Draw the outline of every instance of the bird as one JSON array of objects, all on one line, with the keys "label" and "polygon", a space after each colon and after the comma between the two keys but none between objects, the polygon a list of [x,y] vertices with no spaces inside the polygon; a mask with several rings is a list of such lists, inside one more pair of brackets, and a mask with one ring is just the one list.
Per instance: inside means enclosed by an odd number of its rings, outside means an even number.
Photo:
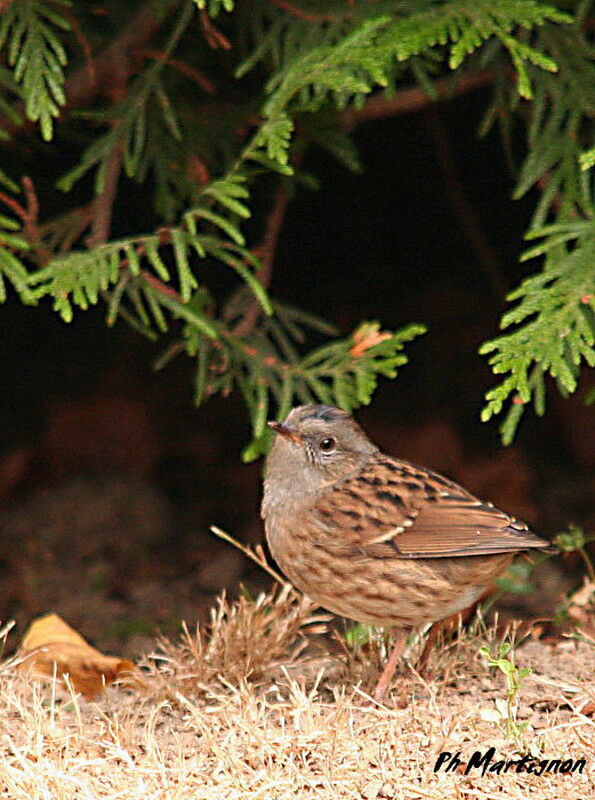
[{"label": "bird", "polygon": [[461,486],[438,473],[380,451],[350,414],[332,405],[315,404],[294,407],[283,422],[267,422],[276,435],[266,460],[261,511],[270,552],[289,580],[324,609],[356,621],[392,630],[396,634],[394,647],[372,695],[381,702],[390,685],[409,633],[432,622],[434,631],[441,621],[468,608],[485,596],[519,551],[548,550],[550,543],[513,516],[478,498]]}]

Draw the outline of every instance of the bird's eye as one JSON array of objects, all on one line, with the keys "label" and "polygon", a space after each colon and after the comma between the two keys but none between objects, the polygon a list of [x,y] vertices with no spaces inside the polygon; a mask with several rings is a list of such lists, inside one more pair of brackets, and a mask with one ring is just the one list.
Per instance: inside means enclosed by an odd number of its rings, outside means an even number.
[{"label": "bird's eye", "polygon": [[336,447],[336,440],[331,437],[323,439],[319,443],[319,447],[322,452],[326,453],[330,453],[334,451]]}]

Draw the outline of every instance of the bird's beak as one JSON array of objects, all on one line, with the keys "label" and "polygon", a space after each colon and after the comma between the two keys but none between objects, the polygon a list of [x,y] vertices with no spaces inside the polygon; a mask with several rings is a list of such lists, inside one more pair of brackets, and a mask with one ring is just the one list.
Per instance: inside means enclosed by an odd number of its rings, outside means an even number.
[{"label": "bird's beak", "polygon": [[303,445],[303,438],[291,427],[275,421],[270,421],[266,424],[276,433],[282,436],[297,445]]}]

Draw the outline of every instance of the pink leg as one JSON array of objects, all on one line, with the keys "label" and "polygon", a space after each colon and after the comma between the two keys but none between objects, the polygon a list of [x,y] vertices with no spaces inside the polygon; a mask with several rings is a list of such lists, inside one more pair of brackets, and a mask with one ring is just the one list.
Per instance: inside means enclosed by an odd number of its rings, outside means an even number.
[{"label": "pink leg", "polygon": [[428,633],[425,645],[416,665],[417,672],[422,675],[425,673],[430,654],[437,638],[443,629],[443,625],[442,621],[433,623]]},{"label": "pink leg", "polygon": [[402,633],[397,640],[391,654],[383,671],[373,692],[373,698],[380,703],[383,699],[390,684],[407,639],[407,633]]}]

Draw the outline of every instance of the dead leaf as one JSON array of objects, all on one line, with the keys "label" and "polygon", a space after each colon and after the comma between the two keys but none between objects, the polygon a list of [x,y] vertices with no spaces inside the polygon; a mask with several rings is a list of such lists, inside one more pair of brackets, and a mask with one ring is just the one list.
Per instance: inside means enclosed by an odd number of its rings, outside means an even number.
[{"label": "dead leaf", "polygon": [[567,613],[576,625],[579,632],[586,638],[595,643],[595,617],[594,613],[595,609],[595,584],[585,576],[583,586],[571,596]]},{"label": "dead leaf", "polygon": [[583,607],[591,605],[595,599],[595,583],[591,581],[585,576],[584,578],[582,587],[572,594],[570,598],[571,603],[576,606]]},{"label": "dead leaf", "polygon": [[392,333],[379,331],[379,323],[368,323],[360,326],[355,332],[353,336],[353,344],[349,351],[350,355],[357,357],[362,356],[368,350],[381,342],[391,338]]},{"label": "dead leaf", "polygon": [[105,686],[127,676],[128,685],[141,683],[139,670],[134,663],[126,659],[105,655],[90,645],[83,637],[56,614],[51,613],[35,620],[29,627],[25,634],[18,655],[24,660],[18,665],[21,671],[29,670],[41,676],[68,675],[76,691],[87,698],[91,698],[101,692]]}]

